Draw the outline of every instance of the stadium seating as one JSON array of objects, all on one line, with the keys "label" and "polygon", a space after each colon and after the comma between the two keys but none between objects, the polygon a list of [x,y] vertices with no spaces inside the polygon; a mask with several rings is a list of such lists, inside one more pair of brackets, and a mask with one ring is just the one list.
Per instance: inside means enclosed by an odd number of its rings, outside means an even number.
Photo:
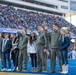
[{"label": "stadium seating", "polygon": [[19,9],[14,8],[16,7],[10,6],[4,6],[0,5],[0,28],[7,28],[5,27],[10,28],[22,29],[26,28],[27,29],[32,30],[36,29],[38,25],[42,25],[47,24],[50,30],[51,28],[52,30],[52,26],[55,20],[55,22],[57,22],[60,28],[64,26],[66,26],[70,27],[70,31],[74,33],[76,33],[76,27],[75,27],[64,19],[64,18],[57,16],[54,15],[41,13],[30,11]]}]

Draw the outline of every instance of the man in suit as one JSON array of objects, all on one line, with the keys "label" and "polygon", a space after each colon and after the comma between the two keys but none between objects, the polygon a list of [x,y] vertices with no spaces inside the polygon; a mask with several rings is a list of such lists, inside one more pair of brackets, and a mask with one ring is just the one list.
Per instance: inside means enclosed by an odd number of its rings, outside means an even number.
[{"label": "man in suit", "polygon": [[[26,34],[26,30],[22,30],[22,36],[20,37],[19,44],[19,52],[18,65],[18,71],[21,71],[19,72],[24,71],[26,72],[27,70],[28,57],[27,53],[27,49],[28,37]],[[24,64],[24,69],[22,71],[22,63],[24,59],[24,63],[23,66]]]},{"label": "man in suit", "polygon": [[12,47],[12,41],[8,38],[9,36],[9,34],[5,34],[4,37],[6,38],[3,39],[2,46],[2,52],[1,50],[2,54],[2,67],[1,71],[5,71],[7,69],[6,64],[6,60],[7,58],[8,66],[8,71],[12,70],[11,69],[10,54],[10,51]]}]

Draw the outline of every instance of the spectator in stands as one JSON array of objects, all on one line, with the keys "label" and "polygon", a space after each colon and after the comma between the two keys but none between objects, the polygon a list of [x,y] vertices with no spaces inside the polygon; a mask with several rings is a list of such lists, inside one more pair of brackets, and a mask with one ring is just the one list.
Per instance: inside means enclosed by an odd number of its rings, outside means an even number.
[{"label": "spectator in stands", "polygon": [[76,59],[76,37],[75,39],[74,46],[74,50],[72,52],[72,59]]},{"label": "spectator in stands", "polygon": [[69,36],[67,27],[63,27],[61,28],[61,32],[60,45],[60,49],[62,61],[62,72],[60,73],[64,74],[68,73],[68,48],[70,45],[70,37]]},{"label": "spectator in stands", "polygon": [[74,50],[76,49],[72,50],[72,59],[76,59],[76,50]]}]

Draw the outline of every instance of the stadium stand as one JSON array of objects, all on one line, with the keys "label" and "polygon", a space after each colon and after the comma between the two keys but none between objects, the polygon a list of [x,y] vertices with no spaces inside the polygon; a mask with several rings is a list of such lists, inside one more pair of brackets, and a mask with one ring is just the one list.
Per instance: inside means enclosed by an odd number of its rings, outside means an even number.
[{"label": "stadium stand", "polygon": [[47,24],[50,30],[51,28],[52,30],[52,26],[54,22],[54,21],[58,23],[60,27],[60,28],[64,26],[68,26],[69,27],[71,32],[76,33],[76,27],[71,24],[64,19],[64,18],[57,16],[54,15],[41,13],[30,11],[19,9],[14,8],[16,7],[10,6],[4,6],[0,5],[0,28],[3,28],[1,27],[6,28],[7,27],[8,28],[12,28],[21,29],[25,28],[31,30],[32,30],[36,29],[38,25],[40,25]]},{"label": "stadium stand", "polygon": [[[76,27],[70,23],[66,21],[63,17],[51,14],[45,13],[47,14],[43,13],[39,13],[38,11],[34,12],[34,11],[25,10],[18,8],[13,7],[15,6],[9,6],[5,5],[4,7],[4,5],[0,5],[0,28],[5,28],[20,29],[25,29],[32,30],[36,30],[38,25],[44,25],[44,24],[48,25],[49,30],[52,30],[52,26],[55,21],[59,26],[60,28],[66,26],[64,27],[69,27],[70,28],[70,32],[72,33],[76,33]],[[74,47],[73,48],[74,44],[71,44],[69,48],[70,53],[72,50],[75,50],[73,49]],[[70,66],[71,64],[74,70],[75,61],[73,60],[74,61],[74,65],[73,66],[73,62],[69,61],[71,62]],[[72,73],[72,70],[70,70],[69,74]],[[31,70],[29,67],[28,72],[29,70],[30,69]],[[1,64],[0,67],[1,69]],[[57,67],[58,69],[58,66]],[[75,74],[75,71],[74,72]]]}]

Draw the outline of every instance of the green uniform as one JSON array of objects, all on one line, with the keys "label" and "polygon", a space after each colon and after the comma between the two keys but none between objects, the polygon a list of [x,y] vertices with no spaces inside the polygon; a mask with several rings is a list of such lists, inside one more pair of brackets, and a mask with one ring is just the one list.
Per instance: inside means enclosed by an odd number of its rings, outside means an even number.
[{"label": "green uniform", "polygon": [[55,31],[54,31],[50,33],[50,37],[51,41],[50,39],[51,43],[51,72],[55,71],[56,63],[56,55],[59,61],[60,70],[62,70],[62,69],[61,65],[62,67],[61,62],[60,53],[59,49],[59,45],[60,35],[60,31],[59,30]]},{"label": "green uniform", "polygon": [[24,70],[27,70],[28,57],[27,54],[27,49],[28,37],[27,35],[23,35],[25,36],[21,36],[19,42],[19,52],[18,65],[18,70],[21,71],[22,71],[22,63],[24,59]]},{"label": "green uniform", "polygon": [[49,46],[50,42],[49,40],[50,32],[48,30],[44,30],[44,34],[46,38],[47,42],[47,47],[49,50]]},{"label": "green uniform", "polygon": [[38,59],[38,71],[41,72],[42,70],[42,66],[44,66],[44,70],[46,71],[47,65],[47,60],[46,62],[47,56],[46,52],[44,52],[44,49],[47,48],[47,40],[45,36],[45,33],[43,32],[41,33],[40,33],[37,39],[37,47]]}]

